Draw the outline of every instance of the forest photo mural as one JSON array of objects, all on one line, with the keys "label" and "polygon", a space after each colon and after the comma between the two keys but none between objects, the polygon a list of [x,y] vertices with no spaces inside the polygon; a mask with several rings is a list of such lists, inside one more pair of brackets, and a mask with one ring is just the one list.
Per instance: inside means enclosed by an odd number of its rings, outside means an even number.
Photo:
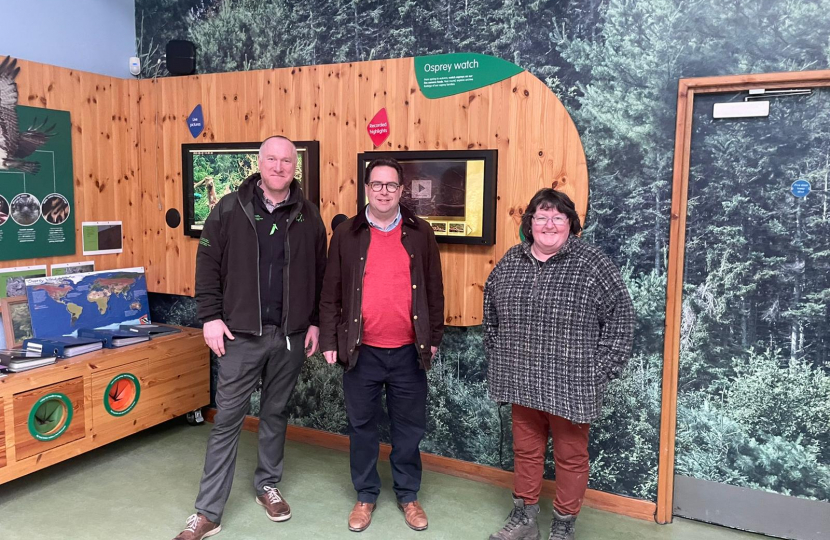
[{"label": "forest photo mural", "polygon": [[[136,27],[144,77],[166,75],[162,55],[168,39],[190,39],[198,45],[197,72],[208,73],[463,52],[484,53],[514,62],[545,82],[568,109],[580,134],[588,162],[590,194],[584,239],[600,246],[620,267],[638,313],[633,357],[622,378],[610,384],[603,416],[592,427],[590,488],[651,500],[656,498],[666,281],[677,85],[682,77],[819,69],[830,65],[830,0],[734,2],[710,0],[422,0],[136,0]],[[824,108],[821,119],[795,118],[785,131],[758,141],[756,134],[739,126],[695,135],[706,140],[693,165],[693,177],[704,179],[690,196],[690,228],[684,311],[697,317],[684,335],[678,415],[678,473],[826,500],[830,481],[827,431],[830,397],[828,353],[828,267],[826,181],[830,165],[830,121]],[[481,328],[449,328],[430,376],[429,423],[423,451],[498,467],[512,468],[509,414],[487,398]],[[346,426],[340,370],[315,357],[307,362],[289,408],[293,424],[342,433]],[[754,187],[772,177],[782,182],[795,176],[810,178],[816,191],[803,202],[801,225],[780,215],[775,197]],[[192,299],[152,295],[158,316],[193,321]],[[803,246],[762,249],[760,243],[799,235]],[[734,156],[711,148],[742,149]],[[796,494],[798,477],[811,477]],[[555,475],[549,458],[548,477]]]}]

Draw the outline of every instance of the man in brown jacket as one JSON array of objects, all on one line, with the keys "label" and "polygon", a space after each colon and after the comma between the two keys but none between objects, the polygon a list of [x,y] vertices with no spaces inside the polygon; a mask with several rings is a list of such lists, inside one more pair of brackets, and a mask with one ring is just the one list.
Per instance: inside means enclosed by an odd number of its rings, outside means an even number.
[{"label": "man in brown jacket", "polygon": [[426,428],[427,371],[443,336],[443,288],[440,258],[434,234],[429,224],[399,204],[403,187],[403,171],[396,160],[378,159],[368,165],[365,176],[368,205],[334,231],[320,304],[321,348],[328,363],[340,362],[345,368],[343,382],[346,408],[349,421],[351,475],[358,499],[349,516],[348,528],[358,533],[369,526],[381,485],[376,466],[379,452],[378,417],[384,388],[391,426],[392,452],[390,458],[396,496],[408,526],[415,530],[425,530],[428,524],[427,516],[417,500],[422,470],[419,445]]}]

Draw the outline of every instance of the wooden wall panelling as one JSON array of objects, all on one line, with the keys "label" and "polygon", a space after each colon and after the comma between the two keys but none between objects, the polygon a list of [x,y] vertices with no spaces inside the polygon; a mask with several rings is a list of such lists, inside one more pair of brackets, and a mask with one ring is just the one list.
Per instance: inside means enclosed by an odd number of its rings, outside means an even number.
[{"label": "wooden wall panelling", "polygon": [[[587,170],[578,135],[563,106],[538,79],[526,73],[475,91],[436,100],[427,100],[417,87],[412,58],[136,81],[116,79],[24,61],[19,82],[28,104],[71,110],[73,121],[73,153],[76,181],[75,221],[119,220],[124,221],[125,253],[95,257],[98,269],[145,265],[150,291],[193,295],[197,240],[183,236],[181,228],[169,229],[163,221],[168,208],[182,209],[181,144],[194,141],[187,128],[186,115],[199,103],[205,111],[205,129],[198,141],[257,141],[275,133],[298,139],[315,139],[321,142],[321,214],[327,227],[335,214],[355,215],[356,207],[356,154],[373,148],[365,130],[367,122],[384,106],[390,117],[391,136],[381,148],[396,150],[495,148],[499,150],[499,180],[497,214],[497,244],[493,247],[441,245],[443,269],[446,277],[447,319],[453,325],[480,325],[483,283],[496,261],[517,241],[519,218],[528,199],[539,187],[557,184],[575,197],[582,216],[587,205]],[[79,259],[81,255],[67,257],[9,262],[1,266],[59,262]],[[79,254],[81,243],[80,229],[77,236]]]},{"label": "wooden wall panelling", "polygon": [[[153,117],[144,109],[156,107],[160,112],[160,128],[154,131],[141,126],[143,153],[154,144],[162,150],[154,169],[145,169],[146,158],[141,159],[145,198],[155,173],[169,175],[177,185],[164,192],[164,208],[181,207],[180,144],[192,141],[182,117],[200,102],[204,105],[206,126],[202,141],[260,140],[276,133],[297,139],[315,139],[321,142],[321,215],[328,228],[335,213],[356,214],[356,155],[374,148],[365,131],[368,121],[384,106],[390,118],[390,138],[379,149],[398,150],[493,148],[499,149],[499,180],[497,214],[497,246],[491,247],[441,245],[443,267],[446,279],[447,320],[456,326],[481,324],[482,287],[495,262],[518,240],[518,219],[529,198],[538,188],[566,180],[582,216],[587,205],[587,172],[579,138],[563,106],[540,81],[526,72],[486,88],[437,100],[428,100],[418,90],[412,58],[188,77],[138,83],[158,86],[158,100],[141,99],[142,119],[145,123]],[[148,277],[154,291],[192,295],[197,240],[184,237],[180,229],[168,230],[163,226],[154,230],[163,232],[167,246],[164,252],[147,237]],[[189,96],[187,104],[173,105],[181,94]],[[169,114],[180,117],[171,124]],[[155,225],[147,223],[150,234]]]},{"label": "wooden wall panelling", "polygon": [[58,257],[48,257],[0,262],[0,267],[46,264],[82,260],[82,241],[80,226],[83,221],[119,220],[124,222],[124,254],[95,256],[96,270],[143,265],[143,244],[140,240],[142,229],[136,213],[130,211],[139,199],[140,191],[137,162],[138,148],[137,133],[131,129],[138,109],[134,106],[129,87],[135,82],[26,61],[17,60],[21,69],[17,79],[20,105],[70,111],[71,120],[74,187],[74,206],[71,210],[76,226],[76,254]]},{"label": "wooden wall panelling", "polygon": [[162,158],[163,167],[157,171],[159,188],[164,197],[162,206],[151,209],[161,230],[159,245],[154,248],[158,267],[163,272],[155,280],[161,282],[160,291],[175,287],[183,290],[192,283],[194,274],[190,270],[194,264],[179,264],[181,248],[177,238],[183,236],[182,228],[171,229],[165,225],[164,214],[167,208],[183,208],[181,165],[181,143],[194,142],[187,126],[187,116],[200,101],[193,99],[194,90],[198,91],[199,78],[195,77],[174,77],[161,86],[161,128],[162,140],[159,146]]},{"label": "wooden wall panelling", "polygon": [[332,118],[322,126],[320,134],[322,141],[335,141],[335,145],[325,142],[321,142],[321,174],[320,178],[321,208],[321,216],[328,229],[333,217],[338,214],[353,216],[356,208],[356,160],[358,139],[360,132],[360,119],[357,68],[351,63],[325,66],[321,77],[325,84],[325,96],[326,118]]},{"label": "wooden wall panelling", "polygon": [[157,271],[158,252],[162,225],[158,220],[157,208],[162,204],[158,171],[163,165],[161,155],[158,147],[162,140],[157,132],[160,128],[158,105],[160,88],[156,80],[137,80],[138,87],[136,100],[138,108],[139,157],[140,183],[141,187],[138,217],[142,224],[145,253],[143,264],[145,268],[148,290],[159,291],[160,283],[163,272]]}]

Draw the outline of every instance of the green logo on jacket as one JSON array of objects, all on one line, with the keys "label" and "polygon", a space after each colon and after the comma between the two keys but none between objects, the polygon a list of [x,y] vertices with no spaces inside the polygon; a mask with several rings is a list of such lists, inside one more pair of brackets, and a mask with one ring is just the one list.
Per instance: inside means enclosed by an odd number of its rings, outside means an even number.
[{"label": "green logo on jacket", "polygon": [[210,247],[210,243],[208,239],[203,237],[199,239],[199,244],[206,247]]}]

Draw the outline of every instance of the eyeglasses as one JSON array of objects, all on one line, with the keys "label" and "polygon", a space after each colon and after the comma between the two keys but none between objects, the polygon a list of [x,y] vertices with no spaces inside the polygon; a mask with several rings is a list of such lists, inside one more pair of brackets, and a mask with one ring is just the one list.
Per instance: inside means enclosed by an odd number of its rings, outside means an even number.
[{"label": "eyeglasses", "polygon": [[568,218],[566,216],[558,215],[553,217],[537,216],[533,216],[532,221],[535,225],[540,226],[545,226],[549,222],[558,227],[563,225],[568,222]]},{"label": "eyeglasses", "polygon": [[370,182],[369,185],[372,191],[379,192],[385,187],[388,193],[392,193],[396,192],[399,188],[400,184],[393,182],[386,183],[378,182]]}]

